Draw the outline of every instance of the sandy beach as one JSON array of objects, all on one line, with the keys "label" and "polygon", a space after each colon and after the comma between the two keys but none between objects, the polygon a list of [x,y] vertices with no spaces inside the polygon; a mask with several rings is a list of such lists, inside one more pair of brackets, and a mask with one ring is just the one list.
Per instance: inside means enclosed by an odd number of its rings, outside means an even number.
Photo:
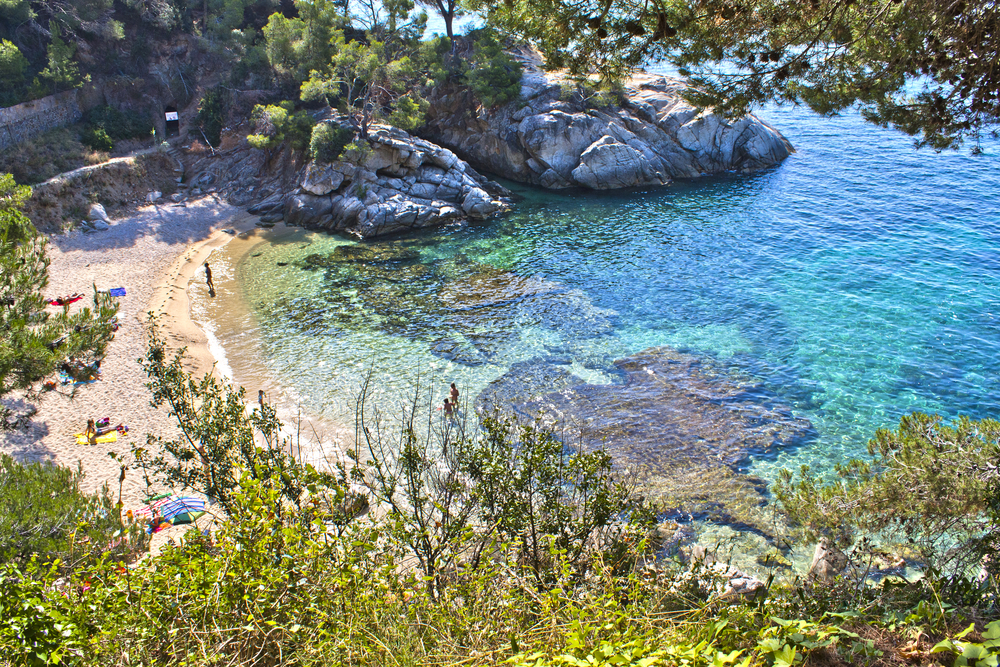
[{"label": "sandy beach", "polygon": [[[26,461],[48,460],[66,466],[81,465],[85,473],[84,490],[94,491],[106,483],[114,494],[118,494],[119,465],[109,457],[109,452],[127,453],[133,443],[144,443],[147,432],[169,438],[177,429],[166,410],[152,408],[144,374],[136,361],[146,353],[145,324],[149,311],[157,314],[170,348],[188,347],[189,369],[198,373],[210,372],[215,361],[203,332],[190,320],[187,287],[192,280],[204,280],[202,264],[213,250],[225,244],[237,234],[253,229],[257,218],[212,196],[195,201],[144,207],[128,218],[114,222],[108,231],[87,234],[77,231],[51,237],[47,252],[50,259],[49,284],[44,293],[51,298],[80,292],[90,296],[94,288],[124,287],[128,294],[120,299],[119,328],[103,362],[100,381],[78,387],[73,396],[66,386],[43,394],[35,404],[38,410],[27,429],[0,434],[0,450]],[[76,444],[74,434],[84,430],[88,418],[103,418],[130,426],[130,434],[114,443],[93,446]],[[129,472],[122,489],[125,507],[137,507],[147,490],[140,474]],[[23,409],[28,405],[15,397],[8,397],[7,402]],[[70,307],[79,308],[89,304],[89,298]]]}]

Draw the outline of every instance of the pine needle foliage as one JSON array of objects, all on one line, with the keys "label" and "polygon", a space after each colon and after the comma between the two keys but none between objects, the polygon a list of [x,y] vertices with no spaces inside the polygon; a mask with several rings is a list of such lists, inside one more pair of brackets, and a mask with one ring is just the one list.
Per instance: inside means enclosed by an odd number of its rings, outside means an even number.
[{"label": "pine needle foliage", "polygon": [[[103,357],[107,344],[112,340],[118,307],[114,297],[94,292],[95,308],[85,308],[71,314],[69,306],[54,314],[45,310],[47,302],[43,292],[47,288],[49,260],[46,255],[46,239],[38,234],[31,222],[20,210],[32,193],[29,187],[17,185],[10,174],[0,175],[0,397],[17,390],[24,390],[33,395],[39,381],[53,373],[66,359],[74,359],[88,365]],[[16,427],[23,420],[13,419],[9,407],[0,406],[0,430]]]},{"label": "pine needle foliage", "polygon": [[915,412],[902,418],[897,430],[879,429],[868,445],[871,461],[853,460],[836,468],[836,479],[825,480],[804,466],[797,482],[790,471],[785,470],[775,488],[776,499],[811,538],[827,537],[842,547],[850,546],[861,535],[878,535],[916,550],[935,569],[963,573],[983,556],[980,545],[998,532],[997,518],[988,511],[1000,489],[1000,422],[989,419],[974,421],[962,416],[947,426],[940,417]]}]

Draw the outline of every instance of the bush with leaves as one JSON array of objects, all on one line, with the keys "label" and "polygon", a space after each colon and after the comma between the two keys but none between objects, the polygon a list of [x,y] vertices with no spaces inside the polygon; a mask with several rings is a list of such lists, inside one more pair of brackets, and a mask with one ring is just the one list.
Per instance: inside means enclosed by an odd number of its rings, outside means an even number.
[{"label": "bush with leaves", "polygon": [[[0,88],[4,89],[2,95],[6,96],[8,92],[14,92],[21,87],[24,80],[24,73],[28,65],[27,60],[15,44],[5,39],[0,39]],[[13,98],[3,100],[5,105],[17,104]]]},{"label": "bush with leaves", "polygon": [[100,127],[87,127],[81,134],[80,140],[83,145],[96,151],[111,152],[114,147],[114,142],[105,130]]},{"label": "bush with leaves", "polygon": [[89,75],[80,76],[78,64],[72,60],[76,48],[74,44],[68,43],[61,38],[61,32],[57,23],[53,23],[51,29],[51,40],[47,50],[48,58],[48,66],[39,73],[41,77],[50,81],[52,85],[51,92],[70,89],[81,85],[90,79]]},{"label": "bush with leaves", "polygon": [[321,122],[313,127],[310,143],[310,156],[315,161],[329,163],[336,161],[346,147],[354,138],[354,130],[335,123]]},{"label": "bush with leaves", "polygon": [[988,513],[991,498],[1000,481],[1000,422],[988,419],[974,421],[961,416],[948,427],[940,417],[915,413],[901,418],[898,430],[879,429],[868,446],[872,461],[852,460],[836,467],[837,480],[826,482],[804,466],[796,483],[790,471],[784,471],[775,487],[776,497],[790,517],[812,538],[826,537],[842,548],[852,545],[859,534],[874,535],[916,549],[927,562],[939,571],[963,574],[983,557],[981,546],[999,531]]},{"label": "bush with leaves", "polygon": [[406,54],[394,59],[383,43],[373,40],[366,44],[356,40],[348,40],[343,30],[334,32],[334,54],[329,64],[320,71],[312,71],[308,80],[301,86],[301,99],[306,102],[324,101],[336,107],[345,114],[361,140],[367,140],[371,124],[385,117],[402,129],[411,129],[422,124],[427,105],[414,87],[422,77],[418,64]]},{"label": "bush with leaves", "polygon": [[82,665],[87,652],[87,643],[94,632],[92,610],[80,603],[80,594],[75,590],[62,592],[55,590],[55,583],[61,574],[56,564],[45,567],[33,561],[21,566],[11,563],[0,564],[0,580],[4,581],[0,589],[0,649],[8,664],[29,667],[45,667],[51,665]]},{"label": "bush with leaves", "polygon": [[[255,480],[278,481],[280,500],[269,509],[280,519],[288,503],[300,508],[308,495],[321,487],[338,485],[334,475],[317,471],[311,465],[299,463],[291,453],[295,443],[281,436],[281,424],[273,407],[267,404],[247,412],[245,390],[241,387],[237,389],[209,373],[199,380],[183,368],[183,349],[170,356],[153,320],[148,325],[149,346],[146,356],[138,361],[147,376],[153,407],[167,407],[179,426],[180,437],[170,440],[148,434],[146,446],[135,450],[136,459],[172,487],[196,490],[216,501],[230,514],[234,509],[234,495],[244,474]],[[160,452],[151,458],[148,452]]]},{"label": "bush with leaves", "polygon": [[426,429],[416,421],[420,412],[420,393],[418,389],[409,405],[403,407],[402,415],[387,415],[369,400],[370,376],[369,372],[356,403],[356,442],[368,450],[365,465],[355,467],[354,476],[366,485],[374,499],[389,512],[393,537],[405,544],[416,560],[429,597],[436,599],[442,595],[443,573],[454,565],[469,545],[472,534],[472,520],[476,509],[469,485],[461,475],[455,438],[461,439],[458,429],[447,423],[443,432],[436,429],[429,416]]},{"label": "bush with leaves", "polygon": [[316,0],[309,2],[300,0],[295,3],[298,16],[292,19],[278,12],[271,15],[262,30],[267,57],[283,93],[297,91],[313,70],[320,71],[327,67],[333,54],[334,32],[347,26],[346,8],[330,0]]},{"label": "bush with leaves", "polygon": [[569,446],[553,432],[537,425],[519,423],[496,414],[481,419],[479,436],[464,440],[457,445],[463,474],[468,477],[473,502],[482,525],[494,527],[500,540],[518,545],[520,561],[530,567],[539,583],[551,582],[550,545],[566,556],[566,561],[581,573],[587,569],[589,556],[597,555],[624,571],[629,571],[639,542],[655,522],[655,512],[636,494],[634,486],[620,479],[614,470],[611,456],[603,449],[587,451]]},{"label": "bush with leaves", "polygon": [[213,146],[218,146],[221,141],[221,133],[224,126],[228,107],[228,99],[225,93],[218,89],[210,89],[204,96],[199,104],[197,119],[197,123],[209,143]]},{"label": "bush with leaves", "polygon": [[449,81],[461,81],[470,67],[469,61],[457,54],[452,47],[452,40],[444,36],[437,36],[420,42],[416,58],[427,74],[426,85],[431,86],[437,86],[442,85]]},{"label": "bush with leaves", "polygon": [[271,150],[286,142],[294,151],[301,151],[310,147],[315,120],[307,110],[294,112],[294,102],[284,101],[277,105],[257,105],[253,108],[251,119],[254,125],[255,133],[247,136],[247,141],[252,147],[264,150]]},{"label": "bush with leaves", "polygon": [[152,131],[153,127],[148,117],[134,111],[125,111],[109,106],[101,106],[87,112],[84,117],[84,121],[88,128],[94,131],[102,129],[106,136],[115,141],[124,139],[143,138],[148,138]]},{"label": "bush with leaves", "polygon": [[478,429],[467,429],[463,422],[447,421],[439,428],[428,415],[426,424],[418,424],[419,392],[415,394],[398,423],[369,402],[366,383],[358,399],[356,415],[357,441],[368,449],[361,476],[375,499],[390,512],[398,527],[398,535],[416,557],[431,597],[440,597],[444,573],[461,558],[471,568],[479,567],[483,556],[501,543],[513,545],[518,563],[524,566],[541,589],[555,584],[561,567],[571,568],[574,576],[583,575],[598,559],[622,574],[632,571],[642,540],[654,521],[654,513],[613,470],[610,455],[604,450],[585,452],[569,448],[551,432],[536,425],[519,424],[495,415],[481,420]]}]

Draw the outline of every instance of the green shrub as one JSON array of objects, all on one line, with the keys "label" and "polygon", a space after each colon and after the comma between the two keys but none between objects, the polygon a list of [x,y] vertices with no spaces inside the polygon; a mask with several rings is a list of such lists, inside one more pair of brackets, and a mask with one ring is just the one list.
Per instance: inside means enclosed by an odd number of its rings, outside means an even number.
[{"label": "green shrub", "polygon": [[469,69],[470,63],[452,51],[452,40],[445,36],[439,36],[421,42],[416,58],[427,72],[428,78],[427,85],[441,85],[449,81],[461,81]]},{"label": "green shrub", "polygon": [[199,105],[197,121],[202,131],[211,145],[218,146],[221,141],[221,132],[224,126],[227,109],[227,100],[224,92],[217,89],[211,89],[204,96]]},{"label": "green shrub", "polygon": [[73,595],[57,593],[53,588],[59,573],[56,567],[41,568],[33,562],[22,568],[9,563],[0,565],[0,580],[4,581],[0,589],[0,650],[8,664],[35,667],[81,664],[89,632],[87,620],[88,610],[77,602],[75,590]]},{"label": "green shrub", "polygon": [[81,143],[86,146],[98,151],[110,152],[114,146],[112,139],[104,129],[100,127],[86,127],[81,135]]},{"label": "green shrub", "polygon": [[465,80],[477,98],[485,107],[494,107],[511,101],[519,97],[521,86],[521,78],[523,67],[519,62],[503,51],[499,43],[491,35],[484,35],[475,43],[475,54],[472,61],[473,67],[465,75]]},{"label": "green shrub", "polygon": [[246,138],[254,148],[267,149],[275,148],[285,141],[294,150],[302,151],[310,146],[313,127],[316,121],[308,111],[293,112],[294,103],[286,100],[276,105],[255,105],[251,117],[256,132]]},{"label": "green shrub", "polygon": [[[292,445],[281,438],[281,425],[273,408],[266,405],[249,413],[245,409],[245,389],[237,388],[208,374],[199,381],[182,367],[182,352],[170,357],[152,320],[148,328],[149,347],[146,357],[139,362],[149,379],[148,384],[154,407],[167,406],[176,418],[182,436],[172,440],[149,436],[146,447],[134,449],[134,453],[142,468],[153,470],[172,486],[196,490],[217,501],[222,507],[231,512],[242,476],[257,480],[280,480],[280,494],[286,503],[300,505],[309,485],[315,490],[317,484],[333,484],[333,476],[317,473],[312,467],[301,464],[289,454]],[[285,508],[280,497],[272,509],[280,518]],[[146,458],[146,451],[161,452],[151,459]]]},{"label": "green shrub", "polygon": [[234,87],[264,88],[268,86],[272,78],[270,65],[265,48],[261,45],[253,45],[246,48],[244,55],[231,65],[230,80]]},{"label": "green shrub", "polygon": [[624,92],[620,85],[603,82],[596,84],[592,81],[583,78],[563,81],[560,85],[560,100],[580,104],[587,108],[596,109],[605,109],[616,104],[620,105],[624,103]]},{"label": "green shrub", "polygon": [[773,491],[783,508],[811,539],[824,537],[844,549],[860,538],[877,534],[882,540],[908,545],[938,572],[962,575],[979,568],[983,546],[997,543],[998,525],[990,519],[991,501],[997,493],[997,466],[1000,461],[1000,421],[985,419],[977,422],[961,416],[947,427],[938,416],[915,413],[901,418],[898,430],[879,429],[867,446],[873,460],[852,460],[836,466],[837,479],[828,481],[803,467],[796,482],[791,472],[784,469]]},{"label": "green shrub", "polygon": [[74,470],[49,463],[19,463],[7,454],[0,454],[0,560],[23,563],[34,557],[46,563],[61,559],[68,565],[94,558],[105,552],[121,556],[132,553],[144,544],[145,534],[136,528],[123,526],[119,514],[106,488],[97,494],[86,494],[81,491],[82,469]]},{"label": "green shrub", "polygon": [[[110,106],[102,106],[89,111],[85,116],[84,121],[89,129],[102,130],[105,136],[115,141],[125,139],[143,138],[149,136],[152,130],[152,124],[148,118],[141,114],[134,111],[122,111]],[[97,150],[110,150],[110,148],[102,149],[92,146]],[[90,144],[85,141],[86,146]]]},{"label": "green shrub", "polygon": [[588,556],[596,552],[615,562],[627,563],[627,543],[635,541],[655,523],[653,512],[614,471],[610,454],[601,449],[588,452],[569,448],[553,433],[536,425],[525,425],[495,415],[481,419],[479,435],[457,445],[461,469],[470,481],[481,522],[494,526],[501,541],[519,545],[518,561],[530,567],[537,581],[551,583],[554,573],[551,569],[549,549],[553,547],[565,556],[566,564],[581,570]]},{"label": "green shrub", "polygon": [[27,60],[22,54],[16,45],[6,39],[0,41],[0,84],[7,86],[16,86],[21,84],[24,78],[24,72],[28,64]]},{"label": "green shrub", "polygon": [[310,154],[312,159],[318,162],[331,163],[337,160],[343,151],[346,145],[354,139],[354,131],[349,127],[324,122],[318,124],[313,128],[310,143]]},{"label": "green shrub", "polygon": [[389,124],[404,130],[412,130],[424,124],[429,103],[418,95],[409,93],[397,99],[395,107],[387,118]]}]

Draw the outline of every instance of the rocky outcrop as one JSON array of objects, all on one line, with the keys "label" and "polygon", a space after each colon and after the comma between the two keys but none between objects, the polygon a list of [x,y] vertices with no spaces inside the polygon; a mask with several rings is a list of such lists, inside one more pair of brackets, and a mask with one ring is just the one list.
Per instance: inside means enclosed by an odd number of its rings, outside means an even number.
[{"label": "rocky outcrop", "polygon": [[625,104],[599,107],[579,94],[567,94],[559,78],[541,71],[535,58],[526,57],[520,100],[490,110],[479,107],[468,91],[439,94],[431,103],[429,122],[420,135],[451,149],[480,169],[519,182],[550,188],[583,187],[598,190],[666,184],[675,179],[685,179],[729,171],[750,172],[778,164],[795,149],[776,129],[752,115],[730,122],[710,112],[699,112],[680,97],[686,83],[666,77],[638,74],[627,84]]},{"label": "rocky outcrop", "polygon": [[288,224],[351,234],[360,238],[368,238],[438,226],[454,221],[484,219],[507,208],[505,189],[478,174],[451,151],[392,127],[380,126],[369,135],[370,150],[364,154],[350,151],[333,164],[309,163],[302,173],[297,190],[287,195],[275,195],[248,209],[253,213],[260,213],[267,223],[283,219]]}]

